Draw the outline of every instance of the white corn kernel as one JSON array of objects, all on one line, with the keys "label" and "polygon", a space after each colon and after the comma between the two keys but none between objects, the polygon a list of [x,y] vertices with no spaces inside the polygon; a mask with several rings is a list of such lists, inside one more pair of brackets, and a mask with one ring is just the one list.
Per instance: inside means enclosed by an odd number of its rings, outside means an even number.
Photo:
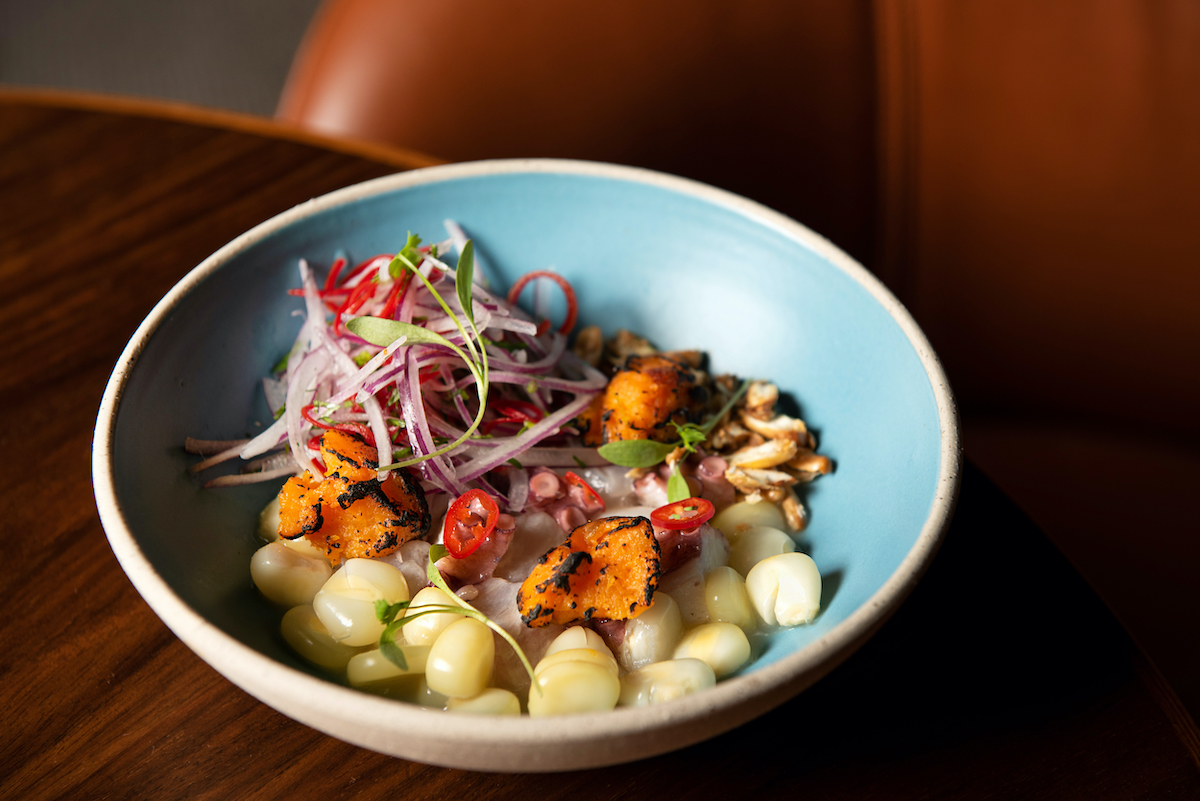
[{"label": "white corn kernel", "polygon": [[507,690],[495,687],[486,689],[480,694],[471,698],[447,698],[444,707],[446,711],[470,714],[499,715],[520,715],[521,711],[518,696]]},{"label": "white corn kernel", "polygon": [[[448,612],[425,613],[404,624],[400,631],[405,642],[417,645],[433,645],[440,634],[450,625],[462,619],[461,615]],[[421,606],[439,606],[446,605],[458,608],[458,604],[443,591],[436,587],[424,587],[414,596],[404,615],[406,618],[415,615]]]},{"label": "white corn kernel", "polygon": [[472,618],[462,618],[446,628],[433,644],[425,670],[426,678],[430,688],[448,697],[469,698],[480,694],[487,686],[491,678],[495,655],[495,647],[492,632],[486,625]]},{"label": "white corn kernel", "polygon": [[723,677],[734,672],[749,660],[751,652],[749,641],[742,629],[731,623],[706,623],[686,633],[674,652],[674,659],[696,658],[704,662],[710,666],[717,677]]},{"label": "white corn kernel", "polygon": [[756,526],[736,533],[730,537],[731,547],[729,565],[744,576],[759,562],[771,556],[795,551],[795,544],[790,536],[777,528],[765,526]]},{"label": "white corn kernel", "polygon": [[743,576],[731,567],[725,566],[717,568],[708,574],[705,585],[706,601],[710,619],[715,622],[733,623],[748,633],[757,629],[757,618],[747,592]]},{"label": "white corn kernel", "polygon": [[683,658],[664,661],[652,664],[630,673],[622,678],[619,702],[621,706],[646,706],[671,701],[713,686],[716,682],[716,677],[712,668],[706,662],[693,658]]},{"label": "white corn kernel", "polygon": [[773,556],[757,564],[750,572],[746,579],[746,588],[752,604],[760,617],[768,625],[793,626],[811,622],[820,610],[821,577],[813,560],[806,554],[795,552]]},{"label": "white corn kernel", "polygon": [[272,602],[289,607],[311,604],[315,596],[332,574],[332,569],[327,559],[310,557],[288,548],[280,542],[272,542],[257,550],[252,557],[250,567],[252,580],[258,589]]},{"label": "white corn kernel", "polygon": [[610,710],[614,708],[620,695],[621,687],[619,679],[606,668],[591,662],[566,661],[549,666],[536,676],[536,687],[531,687],[528,702],[528,709],[531,717],[540,717]]},{"label": "white corn kernel", "polygon": [[286,539],[282,538],[276,541],[288,548],[302,554],[328,561],[325,552],[314,545],[307,537],[302,536],[295,539]]},{"label": "white corn kernel", "polygon": [[602,637],[595,631],[585,626],[573,626],[566,629],[553,640],[545,651],[544,657],[547,657],[559,651],[582,648],[588,648],[600,651],[608,650],[607,645]]},{"label": "white corn kernel", "polygon": [[347,677],[351,685],[358,687],[379,683],[423,673],[426,669],[431,649],[427,646],[398,645],[405,657],[406,668],[401,668],[389,659],[378,649],[374,649],[358,653],[349,660],[347,666]]},{"label": "white corn kernel", "polygon": [[360,646],[376,642],[385,626],[376,616],[375,602],[382,599],[390,604],[409,600],[408,586],[399,570],[390,564],[381,561],[365,559],[350,559],[328,579],[312,601],[317,615],[335,640],[347,645]]},{"label": "white corn kernel", "polygon": [[280,539],[278,531],[280,519],[280,506],[277,494],[263,509],[260,513],[258,524],[258,534],[265,542],[273,542]]},{"label": "white corn kernel", "polygon": [[652,663],[669,659],[682,633],[682,616],[678,605],[670,595],[660,590],[654,593],[652,605],[638,616],[627,621],[620,654],[620,664],[628,673]]},{"label": "white corn kernel", "polygon": [[311,605],[306,604],[290,609],[283,617],[280,630],[284,639],[294,651],[307,661],[328,670],[338,672],[345,670],[348,662],[360,649],[337,643],[330,636],[327,630],[317,617]]},{"label": "white corn kernel", "polygon": [[566,662],[586,662],[598,665],[610,671],[614,677],[619,677],[619,669],[615,659],[605,646],[601,651],[591,648],[578,648],[561,650],[544,657],[537,664],[534,669],[535,676],[554,665]]},{"label": "white corn kernel", "polygon": [[758,526],[767,526],[781,529],[786,525],[782,512],[775,504],[767,502],[752,503],[743,501],[731,505],[716,515],[710,524],[730,538],[740,532]]}]

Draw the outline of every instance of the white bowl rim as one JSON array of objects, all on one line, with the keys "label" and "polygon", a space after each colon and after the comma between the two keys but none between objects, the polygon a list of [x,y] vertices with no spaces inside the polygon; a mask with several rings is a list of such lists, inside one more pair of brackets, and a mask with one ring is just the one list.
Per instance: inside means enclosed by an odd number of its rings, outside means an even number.
[{"label": "white bowl rim", "polygon": [[[510,749],[591,742],[670,727],[705,730],[689,742],[717,734],[787,700],[835,667],[876,631],[912,589],[935,554],[952,516],[960,481],[961,457],[956,405],[940,361],[908,311],[877,278],[833,244],[792,219],[761,204],[700,182],[639,168],[565,159],[502,159],[452,164],[408,171],[353,185],[297,205],[240,235],[196,266],[167,293],[139,326],[120,357],[103,394],[94,435],[92,463],[94,490],[101,521],[120,565],[151,608],[184,643],[234,683],[287,715],[368,748],[399,755],[394,747],[359,740],[322,722],[332,719],[359,722],[364,729],[409,732],[420,729],[435,741],[453,740],[468,759],[426,753],[406,756],[449,766],[506,770],[502,763],[473,764],[470,753],[501,741]],[[117,409],[132,369],[149,340],[190,291],[245,248],[302,219],[334,207],[395,190],[443,181],[515,173],[548,173],[599,177],[648,185],[691,196],[734,210],[799,240],[866,289],[896,321],[921,361],[935,397],[940,429],[940,462],[934,500],[917,540],[891,576],[867,601],[815,642],[749,674],[729,679],[704,692],[663,705],[557,718],[490,718],[484,727],[475,716],[450,715],[347,688],[284,665],[238,641],[208,621],[183,601],[156,571],[137,544],[116,495],[112,457]],[[563,765],[531,765],[531,769],[565,769],[625,761],[629,755]],[[727,724],[714,728],[697,723],[720,712]],[[286,699],[305,699],[305,709],[297,712]],[[689,744],[675,741],[650,753],[659,753]],[[743,705],[750,714],[735,713]]]}]

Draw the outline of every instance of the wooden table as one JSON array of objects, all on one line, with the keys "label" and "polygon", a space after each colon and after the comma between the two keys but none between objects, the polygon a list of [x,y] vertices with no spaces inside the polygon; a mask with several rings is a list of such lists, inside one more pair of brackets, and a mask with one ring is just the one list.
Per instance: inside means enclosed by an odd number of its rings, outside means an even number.
[{"label": "wooden table", "polygon": [[246,118],[126,101],[9,91],[0,93],[0,376],[0,442],[11,460],[0,503],[6,522],[0,634],[0,798],[224,799],[249,798],[702,798],[713,796],[836,798],[1200,798],[1200,735],[1171,692],[1095,595],[1046,539],[987,478],[967,464],[958,511],[943,548],[910,599],[866,646],[813,688],[750,725],[689,749],[626,766],[557,775],[481,774],[418,765],[353,747],[295,723],[243,693],[198,659],[163,626],[129,584],[107,546],[90,491],[89,454],[94,415],[108,375],[128,337],[156,301],[195,264],[235,235],[305,199],[354,182],[430,162],[419,155],[327,142]]}]

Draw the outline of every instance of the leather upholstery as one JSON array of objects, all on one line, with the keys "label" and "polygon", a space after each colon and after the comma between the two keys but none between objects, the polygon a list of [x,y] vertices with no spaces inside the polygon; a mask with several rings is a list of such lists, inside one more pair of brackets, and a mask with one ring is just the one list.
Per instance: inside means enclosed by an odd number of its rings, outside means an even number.
[{"label": "leather upholstery", "polygon": [[453,160],[529,155],[591,158],[657,168],[717,184],[773,205],[822,233],[875,270],[912,310],[945,362],[964,414],[966,451],[1027,509],[1092,581],[1161,666],[1195,715],[1200,709],[1200,609],[1184,577],[1200,572],[1193,480],[1200,472],[1200,6],[1189,0],[1142,3],[1131,0],[857,0],[695,0],[481,3],[464,0],[328,0],[297,57],[278,116],[322,131],[417,148]]}]

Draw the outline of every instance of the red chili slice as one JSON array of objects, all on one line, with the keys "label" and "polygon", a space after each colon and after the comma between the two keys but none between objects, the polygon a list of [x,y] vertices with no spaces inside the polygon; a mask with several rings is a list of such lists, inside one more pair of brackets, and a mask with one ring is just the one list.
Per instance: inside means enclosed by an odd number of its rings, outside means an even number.
[{"label": "red chili slice", "polygon": [[566,471],[564,478],[567,484],[577,489],[587,510],[593,512],[606,510],[606,505],[602,497],[582,477],[571,471]]},{"label": "red chili slice", "polygon": [[479,548],[495,528],[500,515],[497,503],[490,495],[479,489],[471,489],[456,499],[449,507],[443,533],[443,541],[451,556],[460,559],[468,557]]},{"label": "red chili slice", "polygon": [[711,502],[703,498],[693,497],[665,505],[651,512],[651,521],[654,526],[670,530],[687,530],[696,528],[713,517],[715,513],[715,508]]},{"label": "red chili slice", "polygon": [[333,289],[336,285],[338,275],[347,263],[346,259],[339,257],[334,262],[327,277],[324,287],[326,291]]},{"label": "red chili slice", "polygon": [[[522,276],[514,283],[507,296],[507,300],[510,305],[515,305],[522,291],[529,282],[537,278],[546,278],[555,282],[563,290],[567,303],[567,313],[563,323],[559,330],[563,334],[568,334],[573,328],[577,318],[578,308],[575,293],[569,282],[555,272],[540,270],[527,273]],[[543,327],[539,326],[538,335],[544,333]],[[545,327],[548,328],[548,320]]]}]

